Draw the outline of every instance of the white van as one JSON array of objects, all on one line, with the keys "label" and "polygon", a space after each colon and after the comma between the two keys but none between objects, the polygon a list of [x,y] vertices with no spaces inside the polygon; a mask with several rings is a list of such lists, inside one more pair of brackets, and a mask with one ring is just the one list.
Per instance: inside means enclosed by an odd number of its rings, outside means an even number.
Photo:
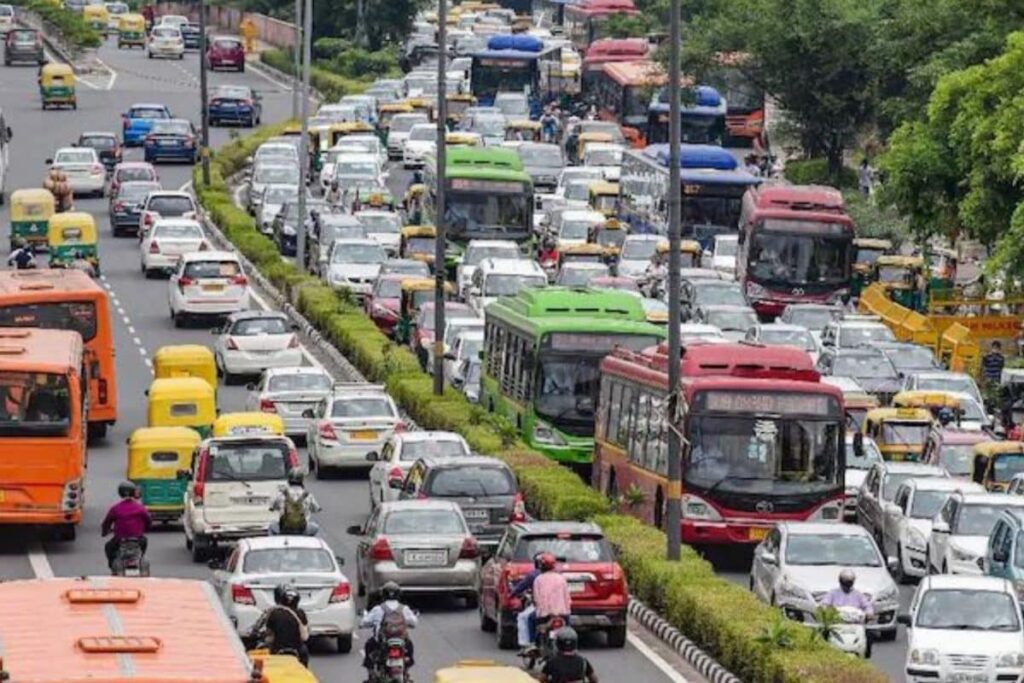
[{"label": "white van", "polygon": [[548,281],[546,273],[536,260],[489,258],[482,261],[474,272],[471,281],[467,303],[479,316],[483,317],[486,306],[502,296],[514,296],[524,287],[547,287]]}]

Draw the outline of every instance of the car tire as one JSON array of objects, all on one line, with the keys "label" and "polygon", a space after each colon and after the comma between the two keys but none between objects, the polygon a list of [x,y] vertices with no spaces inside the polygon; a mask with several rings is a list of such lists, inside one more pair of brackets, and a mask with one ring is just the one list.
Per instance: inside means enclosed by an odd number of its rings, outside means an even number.
[{"label": "car tire", "polygon": [[184,315],[181,313],[172,313],[174,326],[176,328],[180,328],[184,327]]},{"label": "car tire", "polygon": [[496,630],[498,647],[503,650],[510,650],[515,648],[517,644],[517,636],[514,627],[510,628],[505,625],[508,620],[504,618],[502,611],[498,610],[497,626]]},{"label": "car tire", "polygon": [[366,587],[360,579],[357,583],[357,597],[365,597],[366,593]]},{"label": "car tire", "polygon": [[339,654],[347,654],[351,652],[353,644],[353,638],[352,634],[344,634],[336,637],[337,649]]},{"label": "car tire", "polygon": [[142,270],[145,279],[153,279],[155,276],[155,270],[146,268],[143,264]]},{"label": "car tire", "polygon": [[897,584],[902,585],[909,583],[909,579],[904,570],[902,557],[903,557],[901,545],[898,542],[896,549],[896,555],[897,563],[893,578]]},{"label": "car tire", "polygon": [[245,66],[244,62],[239,66],[238,71],[238,73],[244,73],[245,71]]},{"label": "car tire", "polygon": [[206,561],[210,553],[209,542],[198,535],[196,535],[192,543],[191,553],[193,562],[200,563]]},{"label": "car tire", "polygon": [[486,614],[482,599],[478,603],[478,612],[480,629],[484,632],[491,633],[495,631],[496,627],[496,622]]},{"label": "car tire", "polygon": [[88,425],[87,430],[89,443],[91,444],[95,442],[106,438],[108,425],[105,423],[93,423]]},{"label": "car tire", "polygon": [[606,631],[607,644],[611,648],[622,648],[625,646],[627,637],[627,628],[625,624],[612,627]]},{"label": "car tire", "polygon": [[468,593],[463,596],[464,601],[466,609],[474,609],[478,608],[479,602],[479,595],[476,593]]}]

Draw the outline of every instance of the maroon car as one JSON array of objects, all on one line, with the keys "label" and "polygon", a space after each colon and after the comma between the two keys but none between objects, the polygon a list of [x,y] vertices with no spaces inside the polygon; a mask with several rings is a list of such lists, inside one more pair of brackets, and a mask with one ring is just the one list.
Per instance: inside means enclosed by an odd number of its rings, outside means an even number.
[{"label": "maroon car", "polygon": [[206,55],[207,65],[210,70],[215,70],[219,68],[229,68],[243,73],[245,69],[245,52],[241,39],[229,36],[216,36],[210,39]]},{"label": "maroon car", "polygon": [[370,293],[364,300],[364,306],[367,314],[382,332],[391,337],[400,318],[401,283],[410,276],[399,274],[389,274],[378,277]]}]

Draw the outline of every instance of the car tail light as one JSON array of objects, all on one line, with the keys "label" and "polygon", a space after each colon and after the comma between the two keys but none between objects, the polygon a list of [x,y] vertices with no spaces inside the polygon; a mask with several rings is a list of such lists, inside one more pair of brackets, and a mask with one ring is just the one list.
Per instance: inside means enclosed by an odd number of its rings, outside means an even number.
[{"label": "car tail light", "polygon": [[113,205],[113,209],[116,211],[122,211],[126,208],[125,207],[124,203],[120,201],[116,201]]},{"label": "car tail light", "polygon": [[288,348],[299,348],[300,346],[299,340],[297,336],[293,334],[288,344]]},{"label": "car tail light", "polygon": [[100,163],[96,163],[91,166],[92,173],[105,173],[105,167]]},{"label": "car tail light", "polygon": [[329,599],[329,603],[348,602],[351,598],[351,588],[349,582],[341,582],[333,590]]},{"label": "car tail light", "polygon": [[97,383],[98,389],[98,400],[100,404],[106,404],[108,401],[108,383],[106,379],[99,379]]},{"label": "car tail light", "polygon": [[428,499],[428,495],[422,490],[420,490],[416,492],[415,499],[421,500],[425,500]]},{"label": "car tail light", "polygon": [[252,605],[256,604],[255,598],[250,588],[246,586],[237,584],[232,584],[231,594],[232,596],[232,601],[237,604]]},{"label": "car tail light", "polygon": [[128,128],[130,124],[129,122],[129,118],[124,114],[121,115],[123,129],[127,129]]},{"label": "car tail light", "polygon": [[188,136],[185,141],[185,146],[188,147],[192,147],[194,144],[194,139],[192,136]]},{"label": "car tail light", "polygon": [[272,400],[264,398],[260,400],[260,411],[270,413],[276,413],[276,406]]},{"label": "car tail light", "polygon": [[194,284],[194,280],[189,277],[181,277],[178,281],[178,286],[180,291],[184,292],[185,287],[189,286]]},{"label": "car tail light", "polygon": [[159,245],[157,241],[154,240],[150,242],[149,253],[154,254],[160,254],[160,249]]},{"label": "car tail light", "polygon": [[369,555],[372,560],[383,561],[393,560],[393,555],[388,541],[386,537],[380,537],[371,547],[369,551]]},{"label": "car tail light", "polygon": [[332,424],[326,421],[322,421],[318,426],[318,433],[321,439],[333,441],[337,441],[338,437]]},{"label": "car tail light", "polygon": [[407,427],[404,421],[399,420],[395,425],[394,430],[396,433],[400,433],[406,431]]},{"label": "car tail light", "polygon": [[243,274],[239,274],[235,276],[230,279],[231,284],[243,286],[247,285],[248,283],[247,277]]},{"label": "car tail light", "polygon": [[299,468],[300,462],[298,452],[293,448],[288,451],[287,456],[287,461],[289,469]]},{"label": "car tail light", "polygon": [[201,449],[199,453],[199,460],[196,469],[195,478],[193,484],[193,501],[195,505],[202,505],[205,491],[205,481],[208,465],[208,449]]},{"label": "car tail light", "polygon": [[473,537],[468,537],[464,540],[460,550],[459,559],[476,559],[479,555],[479,549],[476,541]]},{"label": "car tail light", "polygon": [[526,511],[524,499],[521,493],[517,493],[514,498],[512,509],[509,519],[510,522],[526,522]]},{"label": "car tail light", "polygon": [[226,348],[230,350],[240,350],[236,342],[233,338],[229,336],[226,341]]},{"label": "car tail light", "polygon": [[143,213],[142,222],[145,227],[151,227],[154,222],[154,218],[152,212],[147,211]]}]

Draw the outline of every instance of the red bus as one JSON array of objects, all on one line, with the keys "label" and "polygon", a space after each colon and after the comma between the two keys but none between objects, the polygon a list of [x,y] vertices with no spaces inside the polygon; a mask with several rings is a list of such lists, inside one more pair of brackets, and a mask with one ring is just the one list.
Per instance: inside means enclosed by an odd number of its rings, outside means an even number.
[{"label": "red bus", "polygon": [[759,314],[766,317],[777,316],[789,303],[840,303],[850,292],[854,227],[852,219],[847,215],[841,194],[833,188],[821,186],[772,186],[750,188],[743,197],[739,222],[739,252],[737,258],[737,271],[747,299]]},{"label": "red bus", "polygon": [[731,148],[749,149],[760,152],[767,148],[767,141],[765,137],[765,125],[766,121],[765,106],[766,97],[764,89],[752,81],[744,72],[742,68],[749,56],[743,52],[718,53],[718,65],[707,75],[706,82],[717,89],[727,103],[726,122],[726,134],[723,140],[723,146]]},{"label": "red bus", "polygon": [[582,76],[581,89],[583,93],[587,95],[596,77],[602,70],[603,65],[609,63],[634,61],[647,59],[649,52],[649,43],[644,39],[634,38],[620,39],[604,38],[593,41],[587,48],[582,63]]},{"label": "red bus", "polygon": [[600,37],[600,25],[610,16],[616,14],[636,15],[638,12],[632,0],[584,0],[578,4],[567,4],[564,11],[564,35],[569,38],[574,46],[582,53]]},{"label": "red bus", "polygon": [[599,118],[619,124],[625,137],[633,147],[641,148],[646,147],[650,104],[654,91],[666,83],[666,76],[659,65],[649,60],[604,63],[595,76],[592,92],[597,105]]},{"label": "red bus", "polygon": [[666,416],[668,385],[666,344],[639,354],[618,348],[601,363],[602,380],[597,413],[592,478],[594,487],[613,498],[629,492],[631,514],[662,529],[668,486],[668,426],[682,433],[682,539],[690,544],[758,543],[776,521],[840,521],[844,497],[844,447],[845,427],[842,394],[837,388],[820,382],[809,355],[799,349],[741,344],[688,344],[681,359],[682,389],[679,417]]}]

